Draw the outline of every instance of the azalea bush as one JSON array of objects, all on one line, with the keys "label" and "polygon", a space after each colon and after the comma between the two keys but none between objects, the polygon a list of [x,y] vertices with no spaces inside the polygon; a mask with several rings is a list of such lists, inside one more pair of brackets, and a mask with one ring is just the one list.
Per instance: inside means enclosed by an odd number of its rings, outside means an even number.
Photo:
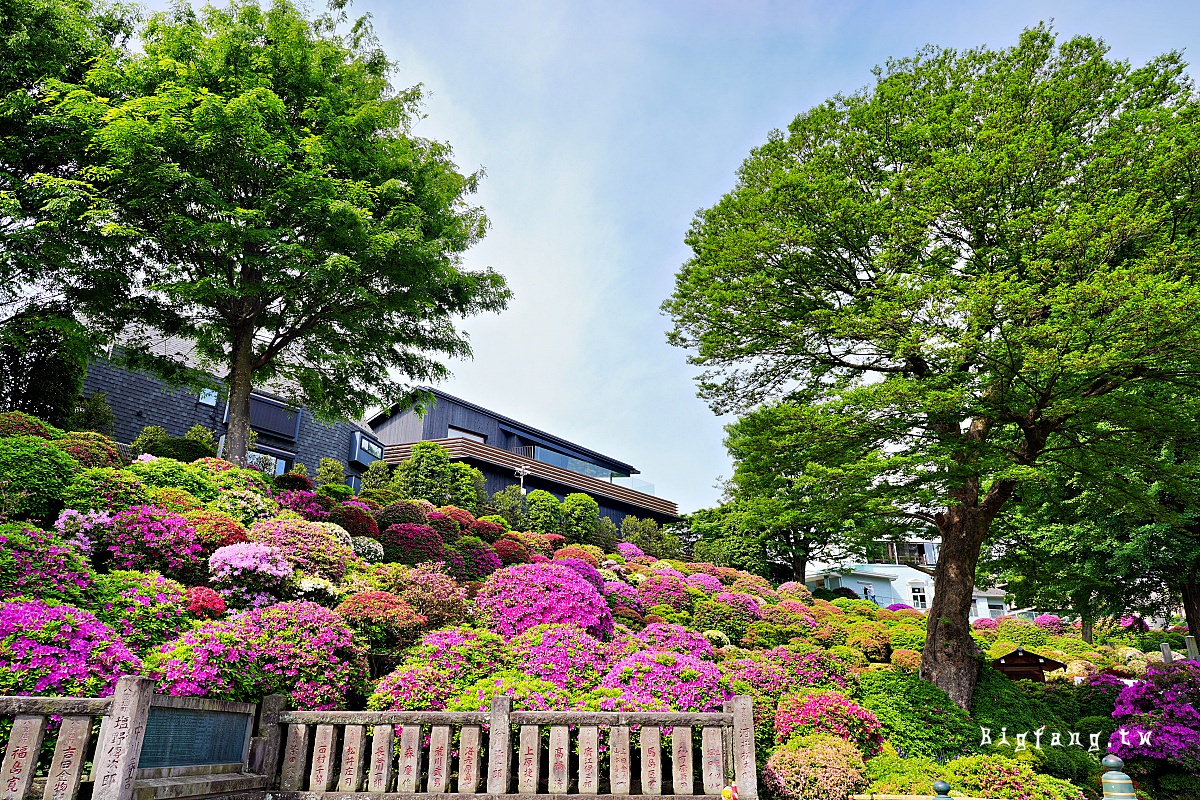
[{"label": "azalea bush", "polygon": [[513,538],[503,537],[494,542],[493,548],[503,565],[509,565],[530,563],[532,557],[527,547],[522,543]]},{"label": "azalea bush", "polygon": [[732,696],[724,682],[716,665],[709,661],[681,653],[642,651],[625,657],[616,662],[600,683],[602,687],[622,690],[626,696],[649,707],[680,711],[719,711],[723,702]]},{"label": "azalea bush", "polygon": [[1128,763],[1131,774],[1143,776],[1157,784],[1165,777],[1177,772],[1186,773],[1200,786],[1200,661],[1181,660],[1166,664],[1151,664],[1145,678],[1123,689],[1117,698],[1112,716],[1118,727],[1109,740],[1107,749]]},{"label": "azalea bush", "polygon": [[128,466],[127,470],[137,476],[146,487],[156,487],[181,489],[205,502],[213,500],[218,496],[218,489],[213,479],[204,470],[171,458],[155,458],[148,461],[137,460]]},{"label": "azalea bush", "polygon": [[453,577],[464,582],[470,582],[484,579],[503,566],[494,549],[481,539],[475,536],[464,536],[452,546],[453,553],[458,557],[452,570]]},{"label": "azalea bush", "polygon": [[407,523],[398,523],[390,526],[379,534],[379,540],[383,548],[385,559],[390,562],[413,564],[441,561],[445,555],[443,540],[437,531],[425,524]]},{"label": "azalea bush", "polygon": [[438,627],[463,621],[467,615],[466,591],[450,576],[446,573],[440,564],[419,564],[416,568],[407,574],[398,592],[417,612],[428,619],[430,627]]},{"label": "azalea bush", "polygon": [[866,785],[866,770],[862,753],[851,743],[841,738],[825,734],[812,734],[797,738],[779,748],[770,756],[762,773],[763,788],[779,800],[844,800]]},{"label": "azalea bush", "polygon": [[198,510],[183,513],[184,518],[195,528],[197,536],[202,546],[202,552],[210,554],[218,548],[247,541],[247,529],[240,521],[225,513],[208,510]]},{"label": "azalea bush", "polygon": [[437,666],[426,662],[407,662],[380,680],[367,702],[367,710],[406,711],[429,710],[438,711],[446,709],[448,701],[460,691],[453,681],[453,676]]},{"label": "azalea bush", "polygon": [[50,695],[95,697],[111,695],[119,676],[138,673],[140,663],[118,634],[87,611],[67,605],[51,605],[35,599],[0,603],[0,695]]},{"label": "azalea bush", "polygon": [[49,523],[62,507],[59,499],[78,471],[80,465],[53,442],[37,436],[18,435],[0,439],[0,473],[8,483],[8,490],[16,500],[12,513],[18,518]]},{"label": "azalea bush", "polygon": [[76,431],[67,433],[55,441],[58,448],[70,456],[83,468],[117,468],[123,466],[125,461],[114,440],[100,433],[89,431]]},{"label": "azalea bush", "polygon": [[346,620],[353,629],[363,635],[372,648],[383,649],[396,647],[410,640],[422,626],[427,623],[427,619],[416,612],[411,605],[398,596],[387,592],[377,591],[352,594],[345,599],[334,610]]},{"label": "azalea bush", "polygon": [[476,606],[481,619],[494,630],[506,636],[514,636],[538,625],[553,623],[575,624],[597,638],[606,639],[613,631],[613,616],[599,591],[573,570],[560,564],[550,562],[542,564],[515,565],[498,571],[489,577],[476,597]]},{"label": "azalea bush", "polygon": [[79,548],[61,541],[49,532],[28,524],[11,524],[0,524],[0,601],[21,597],[74,604],[79,604],[92,582],[91,570]]},{"label": "azalea bush", "polygon": [[606,645],[574,625],[548,624],[529,629],[515,639],[511,645],[514,666],[525,673],[564,689],[584,691],[596,686],[608,670],[608,649]]},{"label": "azalea bush", "polygon": [[875,755],[880,751],[883,741],[880,724],[874,713],[860,706],[842,693],[824,690],[809,690],[801,693],[787,696],[778,705],[774,719],[776,741],[783,743],[795,737],[815,733],[831,734],[850,742],[867,755]]},{"label": "azalea bush", "polygon": [[155,506],[136,506],[114,514],[108,527],[102,531],[94,558],[111,568],[126,569],[155,570],[170,575],[195,573],[201,563],[202,548],[195,529],[185,517]]},{"label": "azalea bush", "polygon": [[207,504],[207,509],[225,514],[235,519],[244,526],[248,528],[258,522],[268,520],[280,511],[278,503],[260,493],[244,489],[232,489],[223,492],[214,500]]},{"label": "azalea bush", "polygon": [[380,535],[380,530],[368,506],[358,501],[350,500],[341,503],[334,507],[330,513],[329,519],[343,528],[352,536],[363,536],[377,539]]},{"label": "azalea bush", "polygon": [[223,597],[211,588],[204,586],[195,586],[187,588],[186,595],[186,606],[188,613],[199,619],[216,619],[224,614],[227,607]]},{"label": "azalea bush", "polygon": [[678,652],[708,660],[714,659],[714,651],[710,641],[702,634],[677,624],[655,623],[647,626],[637,634],[636,638],[646,650],[665,652]]},{"label": "azalea bush", "polygon": [[310,576],[323,578],[333,581],[341,580],[354,556],[350,540],[343,530],[341,537],[330,529],[303,519],[273,519],[255,523],[248,531],[248,540],[277,547],[295,570]]},{"label": "azalea bush", "polygon": [[508,666],[510,658],[507,639],[490,631],[463,626],[455,626],[426,633],[408,653],[410,660],[430,663],[450,676],[456,685],[464,686]]},{"label": "azalea bush", "polygon": [[295,601],[251,610],[234,619],[205,622],[147,656],[143,670],[158,682],[159,691],[174,696],[197,696],[252,702],[272,693],[287,693],[294,708],[305,710],[344,708],[349,692],[359,687],[367,671],[363,650],[353,642],[352,632],[343,619],[331,610],[311,602]]},{"label": "azalea bush", "polygon": [[329,520],[331,516],[320,496],[313,491],[300,488],[278,491],[273,497],[281,509],[294,511],[308,521],[324,521]]},{"label": "azalea bush", "polygon": [[188,611],[187,590],[183,585],[156,573],[118,570],[99,576],[92,590],[92,606],[97,617],[119,634],[130,648],[139,653],[176,636],[191,624],[191,616]]},{"label": "azalea bush", "polygon": [[208,560],[209,578],[212,585],[229,605],[240,608],[265,606],[273,603],[282,595],[287,584],[294,574],[293,568],[281,550],[269,544],[245,542],[218,548]]}]

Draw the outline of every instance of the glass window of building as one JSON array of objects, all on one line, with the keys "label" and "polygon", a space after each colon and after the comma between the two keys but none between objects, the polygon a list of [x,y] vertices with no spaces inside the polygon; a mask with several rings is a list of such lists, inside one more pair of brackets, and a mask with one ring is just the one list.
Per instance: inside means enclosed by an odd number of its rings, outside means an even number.
[{"label": "glass window of building", "polygon": [[485,435],[452,426],[448,426],[447,438],[462,438],[481,443],[486,443],[486,437]]},{"label": "glass window of building", "polygon": [[928,608],[926,590],[924,586],[911,586],[912,604],[915,609],[924,610]]}]

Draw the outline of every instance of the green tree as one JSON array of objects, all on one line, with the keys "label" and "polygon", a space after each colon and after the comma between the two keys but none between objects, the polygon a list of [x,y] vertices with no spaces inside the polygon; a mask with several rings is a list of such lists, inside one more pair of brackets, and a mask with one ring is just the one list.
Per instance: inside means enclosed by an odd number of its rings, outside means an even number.
[{"label": "green tree", "polygon": [[564,521],[563,510],[559,501],[553,494],[544,490],[535,490],[528,493],[525,498],[525,507],[530,523],[530,530],[548,534],[562,534],[564,530]]},{"label": "green tree", "polygon": [[486,501],[486,478],[480,470],[464,462],[456,461],[449,464],[449,504],[462,508],[474,514],[479,514]]},{"label": "green tree", "polygon": [[386,489],[391,482],[392,477],[391,468],[387,463],[381,459],[372,462],[368,466],[362,478],[362,491]]},{"label": "green tree", "polygon": [[679,540],[675,535],[661,528],[655,520],[649,518],[640,519],[631,514],[623,518],[621,526],[621,540],[637,545],[646,555],[659,559],[674,559],[683,555],[683,549]]},{"label": "green tree", "polygon": [[762,530],[745,529],[743,515],[739,513],[731,500],[711,509],[702,509],[686,516],[685,522],[689,530],[688,536],[695,540],[691,550],[696,560],[739,569],[765,576],[769,573],[766,538]]},{"label": "green tree", "polygon": [[792,580],[804,583],[808,562],[818,560],[833,562],[864,559],[874,548],[875,540],[895,537],[892,508],[885,500],[881,507],[871,499],[875,469],[869,465],[869,453],[847,449],[842,446],[831,447],[807,425],[807,409],[785,403],[762,406],[726,427],[726,446],[736,466],[730,486],[733,508],[739,516],[738,531],[763,540],[768,561],[785,564]]},{"label": "green tree", "polygon": [[451,474],[449,454],[445,447],[433,442],[420,442],[413,445],[409,458],[400,464],[393,473],[392,486],[407,498],[414,499],[425,499],[437,506],[445,506],[451,499]]},{"label": "green tree", "polygon": [[0,406],[6,410],[18,410],[36,416],[58,427],[67,426],[80,401],[92,345],[88,334],[64,302],[28,307],[0,324]]},{"label": "green tree", "polygon": [[115,58],[131,29],[132,6],[87,0],[6,0],[0,8],[0,319],[25,309],[29,303],[64,302],[77,311],[86,311],[91,322],[110,321],[119,315],[125,293],[125,264],[118,241],[107,235],[106,220],[86,214],[92,197],[84,174],[86,138],[45,111],[50,100],[65,85],[77,84],[90,70]]},{"label": "green tree", "polygon": [[315,477],[314,484],[319,487],[324,486],[340,486],[345,485],[345,468],[342,462],[334,458],[324,457],[319,460],[318,469]]},{"label": "green tree", "polygon": [[413,403],[414,397],[400,380],[436,381],[448,373],[437,357],[469,357],[471,348],[455,323],[463,316],[504,308],[510,293],[496,272],[464,270],[460,255],[483,235],[487,224],[481,209],[467,204],[480,176],[459,174],[446,145],[413,136],[410,123],[419,115],[420,90],[394,91],[388,81],[393,68],[362,20],[343,36],[331,18],[308,19],[286,0],[263,9],[253,0],[233,0],[227,8],[207,7],[197,16],[186,3],[151,17],[141,32],[142,50],[88,72],[81,88],[62,95],[56,110],[64,125],[85,129],[96,197],[88,215],[105,219],[137,257],[134,290],[142,307],[129,341],[129,358],[137,364],[179,376],[181,365],[152,355],[148,343],[159,332],[191,339],[201,360],[224,369],[229,393],[228,459],[246,463],[251,388],[269,383],[325,418],[357,418],[368,404]]},{"label": "green tree", "polygon": [[595,499],[584,493],[571,493],[566,496],[561,505],[564,533],[569,544],[598,544],[600,512],[599,505]]},{"label": "green tree", "polygon": [[507,521],[510,530],[521,531],[528,531],[532,527],[526,509],[524,497],[521,493],[519,485],[513,484],[493,494],[488,500],[485,510],[488,514],[501,516]]},{"label": "green tree", "polygon": [[1195,92],[1176,53],[1139,68],[1109,59],[1103,43],[1082,36],[1059,44],[1049,28],[1028,29],[1012,49],[930,50],[879,68],[873,87],[832,99],[801,115],[745,160],[733,192],[697,216],[687,240],[692,251],[664,308],[675,318],[670,342],[694,350],[701,394],[719,411],[741,410],[781,396],[811,408],[815,434],[863,453],[899,520],[916,519],[936,528],[942,541],[920,672],[967,708],[978,671],[968,618],[979,554],[995,521],[1019,485],[1049,454],[1103,445],[1118,465],[1138,455],[1118,442],[1131,430],[1153,430],[1168,438],[1191,428],[1148,389],[1177,387],[1194,392],[1200,365],[1200,292],[1194,279],[1200,203],[1200,133]]}]

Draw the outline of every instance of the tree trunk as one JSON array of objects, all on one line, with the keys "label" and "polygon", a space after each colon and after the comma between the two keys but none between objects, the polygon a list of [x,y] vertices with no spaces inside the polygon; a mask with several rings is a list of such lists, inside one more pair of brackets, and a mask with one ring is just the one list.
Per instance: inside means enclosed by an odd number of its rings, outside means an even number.
[{"label": "tree trunk", "polygon": [[240,467],[246,467],[250,428],[250,397],[252,385],[253,326],[246,325],[234,331],[229,382],[229,412],[224,457]]},{"label": "tree trunk", "polygon": [[1084,642],[1089,644],[1093,644],[1094,621],[1086,616],[1081,619],[1081,635]]},{"label": "tree trunk", "polygon": [[1197,576],[1192,574],[1192,582],[1182,584],[1181,588],[1185,618],[1188,630],[1190,635],[1200,640],[1200,583],[1195,580]]},{"label": "tree trunk", "polygon": [[808,540],[802,538],[800,543],[795,543],[792,550],[792,577],[793,581],[803,584],[805,581],[809,550]]},{"label": "tree trunk", "polygon": [[960,505],[949,508],[941,517],[939,525],[942,541],[938,562],[934,574],[934,596],[927,614],[927,636],[920,667],[920,676],[945,690],[956,704],[965,709],[969,708],[978,677],[979,663],[976,658],[980,650],[971,636],[970,619],[976,564],[990,521],[977,508]]}]

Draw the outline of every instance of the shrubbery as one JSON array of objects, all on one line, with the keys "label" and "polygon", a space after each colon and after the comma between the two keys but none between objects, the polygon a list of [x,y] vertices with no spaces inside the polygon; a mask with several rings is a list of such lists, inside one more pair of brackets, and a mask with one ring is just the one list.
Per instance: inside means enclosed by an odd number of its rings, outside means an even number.
[{"label": "shrubbery", "polygon": [[77,471],[79,466],[76,461],[47,439],[35,436],[13,436],[0,439],[0,473],[8,483],[6,491],[17,499],[11,513],[20,518],[37,521],[51,520],[61,506],[59,499]]}]

